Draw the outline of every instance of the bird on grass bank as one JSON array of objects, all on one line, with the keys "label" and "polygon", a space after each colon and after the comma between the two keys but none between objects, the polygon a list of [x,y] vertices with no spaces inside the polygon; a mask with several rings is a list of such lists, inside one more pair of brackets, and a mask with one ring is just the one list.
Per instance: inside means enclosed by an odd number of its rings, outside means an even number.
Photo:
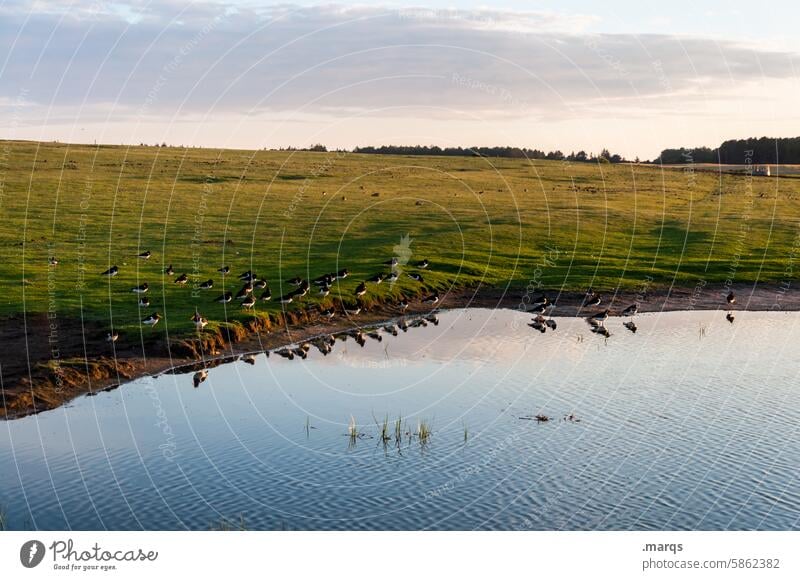
[{"label": "bird on grass bank", "polygon": [[434,292],[434,293],[422,299],[422,302],[425,303],[434,304],[439,302],[440,298],[438,292]]},{"label": "bird on grass bank", "polygon": [[367,291],[366,284],[363,282],[356,287],[355,294],[358,297],[362,296],[367,293],[365,292]]},{"label": "bird on grass bank", "polygon": [[408,277],[418,282],[424,282],[423,278],[420,274],[416,273],[410,273],[409,272]]},{"label": "bird on grass bank", "polygon": [[101,273],[102,276],[106,276],[111,277],[115,276],[119,273],[119,269],[118,266],[114,265],[105,271]]},{"label": "bird on grass bank", "polygon": [[144,283],[140,285],[132,288],[131,290],[133,293],[142,294],[146,293],[149,289],[149,285],[146,283]]},{"label": "bird on grass bank", "polygon": [[317,294],[322,297],[327,297],[330,293],[330,287],[326,285],[320,287]]},{"label": "bird on grass bank", "polygon": [[732,292],[734,291],[730,291],[726,298],[727,303],[729,304],[733,304],[736,302],[736,298],[734,293]]},{"label": "bird on grass bank", "polygon": [[426,259],[424,259],[418,262],[417,261],[416,267],[421,269],[425,269],[429,267],[429,261]]},{"label": "bird on grass bank", "polygon": [[339,279],[343,279],[348,277],[349,276],[349,272],[347,269],[343,269],[338,272],[337,271],[336,278]]},{"label": "bird on grass bank", "polygon": [[152,255],[150,251],[145,251],[137,255],[138,259],[142,259],[146,260],[150,259],[151,255]]},{"label": "bird on grass bank", "polygon": [[280,356],[284,358],[286,358],[290,360],[293,360],[295,356],[293,352],[290,350],[286,348],[274,352]]},{"label": "bird on grass bank", "polygon": [[253,288],[251,284],[245,284],[236,294],[235,298],[240,300],[246,298],[252,294]]},{"label": "bird on grass bank", "polygon": [[249,294],[242,302],[242,307],[247,310],[251,309],[255,306],[256,302],[256,301],[255,297],[251,294]]},{"label": "bird on grass bank", "polygon": [[174,269],[172,263],[165,268],[164,274],[167,276],[171,276],[174,275]]},{"label": "bird on grass bank", "polygon": [[216,271],[220,273],[223,275],[223,276],[228,274],[230,271],[230,267],[228,266],[223,266]]},{"label": "bird on grass bank", "polygon": [[397,267],[399,263],[398,258],[394,257],[389,260],[386,261],[382,263],[393,268]]},{"label": "bird on grass bank", "polygon": [[267,287],[264,292],[260,295],[259,299],[262,301],[267,302],[265,301],[270,301],[272,297],[271,290]]},{"label": "bird on grass bank", "polygon": [[222,303],[228,303],[232,301],[233,297],[232,292],[227,291],[215,299],[215,302]]},{"label": "bird on grass bank", "polygon": [[635,316],[638,312],[638,304],[633,304],[624,309],[621,314],[622,316],[629,317]]},{"label": "bird on grass bank", "polygon": [[399,276],[397,272],[393,271],[391,272],[385,276],[385,280],[389,281],[390,282],[394,282],[398,280]]},{"label": "bird on grass bank", "polygon": [[150,306],[150,302],[149,298],[145,296],[141,296],[138,302],[139,307],[145,307],[145,308]]},{"label": "bird on grass bank", "polygon": [[48,262],[50,266],[57,266],[59,262],[59,261],[56,257],[52,256],[50,258],[49,256]]},{"label": "bird on grass bank", "polygon": [[322,317],[329,318],[329,319],[334,317],[335,315],[335,309],[333,308],[330,308],[323,310],[320,313]]},{"label": "bird on grass bank", "polygon": [[160,313],[156,312],[142,320],[142,324],[151,326],[155,326],[161,319]]},{"label": "bird on grass bank", "polygon": [[112,343],[116,342],[119,338],[119,334],[116,332],[108,332],[106,336],[106,341]]},{"label": "bird on grass bank", "polygon": [[193,384],[196,389],[200,384],[205,381],[208,377],[208,372],[205,368],[193,374]]},{"label": "bird on grass bank", "polygon": [[299,287],[302,284],[303,280],[301,277],[297,276],[287,281],[288,284]]},{"label": "bird on grass bank", "polygon": [[383,281],[385,277],[383,274],[380,273],[375,275],[367,280],[368,282],[372,282],[376,284],[381,284]]},{"label": "bird on grass bank", "polygon": [[209,279],[199,284],[199,288],[205,290],[212,289],[214,284],[213,279]]},{"label": "bird on grass bank", "polygon": [[262,289],[266,288],[268,284],[266,279],[256,279],[253,284],[254,288],[261,289]]},{"label": "bird on grass bank", "polygon": [[184,286],[188,283],[188,275],[185,273],[178,276],[173,283]]},{"label": "bird on grass bank", "polygon": [[198,330],[202,330],[208,323],[207,319],[203,318],[197,309],[195,313],[191,318],[191,319],[195,326]]},{"label": "bird on grass bank", "polygon": [[239,279],[246,282],[250,282],[251,281],[255,278],[255,274],[250,270],[248,270],[239,275]]},{"label": "bird on grass bank", "polygon": [[295,295],[293,292],[282,296],[278,301],[282,304],[289,304],[293,302],[294,300]]}]

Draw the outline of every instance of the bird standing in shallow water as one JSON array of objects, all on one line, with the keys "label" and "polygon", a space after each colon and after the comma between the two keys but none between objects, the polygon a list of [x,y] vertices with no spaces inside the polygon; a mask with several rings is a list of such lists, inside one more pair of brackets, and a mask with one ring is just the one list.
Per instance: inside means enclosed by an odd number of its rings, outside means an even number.
[{"label": "bird standing in shallow water", "polygon": [[196,389],[200,384],[206,380],[208,376],[208,372],[205,368],[193,374],[193,384]]},{"label": "bird standing in shallow water", "polygon": [[434,292],[434,293],[427,297],[423,298],[422,302],[425,303],[436,303],[440,300],[438,292]]},{"label": "bird standing in shallow water", "polygon": [[629,306],[622,311],[622,316],[627,316],[625,317],[637,315],[638,310],[638,304],[634,304],[630,306]]}]

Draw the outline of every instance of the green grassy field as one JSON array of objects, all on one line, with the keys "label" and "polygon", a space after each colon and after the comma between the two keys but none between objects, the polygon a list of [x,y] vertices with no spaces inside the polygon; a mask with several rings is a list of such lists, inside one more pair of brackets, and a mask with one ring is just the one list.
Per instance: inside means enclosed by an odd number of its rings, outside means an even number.
[{"label": "green grassy field", "polygon": [[[643,285],[692,287],[699,282],[781,281],[793,277],[790,266],[797,251],[800,180],[756,178],[622,165],[600,165],[506,159],[400,157],[323,153],[65,145],[3,142],[0,149],[0,228],[1,244],[0,316],[53,311],[60,318],[77,317],[138,334],[142,317],[157,310],[168,319],[147,334],[168,331],[172,337],[194,331],[189,318],[196,308],[214,324],[224,320],[238,321],[282,310],[278,302],[258,303],[254,313],[244,313],[236,302],[225,306],[212,301],[224,290],[217,268],[228,263],[232,271],[224,289],[236,292],[242,285],[235,276],[249,268],[268,279],[274,298],[291,289],[284,281],[295,276],[312,277],[347,267],[352,275],[339,284],[342,297],[350,301],[356,284],[383,269],[381,263],[400,251],[413,262],[427,257],[432,267],[425,274],[425,290],[484,283],[521,289],[530,284],[547,290],[636,289]],[[367,298],[423,291],[422,285],[404,276],[394,287],[369,285]],[[168,263],[195,282],[214,278],[214,290],[199,291],[177,285],[162,273]],[[153,306],[140,310],[131,286],[147,281]],[[109,280],[98,274],[116,263],[120,275]],[[149,262],[135,258],[144,249],[154,253]],[[50,254],[60,261],[57,267],[47,265]],[[302,304],[317,302],[312,293]]]}]

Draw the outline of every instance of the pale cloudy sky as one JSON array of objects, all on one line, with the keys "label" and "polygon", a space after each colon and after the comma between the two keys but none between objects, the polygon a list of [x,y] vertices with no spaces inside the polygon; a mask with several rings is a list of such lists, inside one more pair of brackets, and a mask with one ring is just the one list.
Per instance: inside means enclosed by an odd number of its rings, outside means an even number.
[{"label": "pale cloudy sky", "polygon": [[310,145],[319,141],[333,148],[372,144],[513,145],[552,149],[597,151],[604,146],[632,157],[653,158],[664,146],[717,144],[734,136],[800,136],[800,108],[796,105],[800,79],[800,37],[795,31],[800,10],[795,2],[709,1],[636,2],[632,0],[492,2],[490,9],[480,2],[351,3],[143,0],[98,1],[0,0],[0,138],[116,143],[161,142],[243,148]]}]

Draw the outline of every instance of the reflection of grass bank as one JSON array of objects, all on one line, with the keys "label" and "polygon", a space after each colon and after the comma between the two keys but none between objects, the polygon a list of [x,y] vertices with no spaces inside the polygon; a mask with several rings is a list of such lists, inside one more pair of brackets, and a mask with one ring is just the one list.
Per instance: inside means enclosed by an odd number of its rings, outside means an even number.
[{"label": "reflection of grass bank", "polygon": [[7,530],[8,525],[7,520],[7,515],[5,510],[1,504],[0,507],[0,531],[4,531]]}]

